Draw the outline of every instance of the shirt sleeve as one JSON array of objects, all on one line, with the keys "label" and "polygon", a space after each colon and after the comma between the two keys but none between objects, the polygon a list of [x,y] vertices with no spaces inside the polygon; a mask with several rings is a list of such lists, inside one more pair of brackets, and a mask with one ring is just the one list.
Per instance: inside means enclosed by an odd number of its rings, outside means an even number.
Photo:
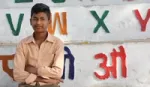
[{"label": "shirt sleeve", "polygon": [[14,68],[13,72],[14,80],[18,82],[26,82],[28,84],[32,83],[33,82],[34,82],[37,77],[37,76],[31,73],[25,71],[25,66],[26,62],[25,51],[24,53],[25,49],[24,51],[25,46],[24,48],[23,43],[20,42],[17,47],[16,50],[15,56],[14,59]]},{"label": "shirt sleeve", "polygon": [[37,72],[39,76],[43,77],[44,78],[51,78],[60,79],[62,77],[64,64],[64,47],[63,42],[59,42],[58,44],[57,42],[56,49],[54,56],[54,62],[52,66],[52,67],[45,66],[43,67],[39,67]]}]

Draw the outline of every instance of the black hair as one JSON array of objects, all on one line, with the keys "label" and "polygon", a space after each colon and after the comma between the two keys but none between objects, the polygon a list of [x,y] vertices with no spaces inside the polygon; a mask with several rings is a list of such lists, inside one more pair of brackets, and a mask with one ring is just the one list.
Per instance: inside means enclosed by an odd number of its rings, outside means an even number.
[{"label": "black hair", "polygon": [[35,14],[36,14],[40,12],[43,12],[47,14],[49,20],[51,15],[51,14],[49,6],[45,5],[47,4],[40,3],[38,3],[34,5],[31,10],[31,18],[35,12]]}]

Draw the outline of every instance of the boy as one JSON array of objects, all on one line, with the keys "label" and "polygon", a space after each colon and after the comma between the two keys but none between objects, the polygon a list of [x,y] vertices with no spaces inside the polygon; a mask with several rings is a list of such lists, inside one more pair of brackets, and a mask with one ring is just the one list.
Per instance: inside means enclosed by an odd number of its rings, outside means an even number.
[{"label": "boy", "polygon": [[17,45],[16,52],[14,60],[14,72],[13,70],[14,79],[18,82],[20,82],[19,87],[59,87],[57,83],[62,82],[61,77],[63,73],[64,59],[64,46],[62,41],[54,36],[50,35],[47,30],[50,23],[51,17],[50,18],[51,15],[50,10],[48,6],[42,3],[38,3],[34,5],[31,10],[31,16],[30,23],[34,31],[32,35],[25,38]]}]

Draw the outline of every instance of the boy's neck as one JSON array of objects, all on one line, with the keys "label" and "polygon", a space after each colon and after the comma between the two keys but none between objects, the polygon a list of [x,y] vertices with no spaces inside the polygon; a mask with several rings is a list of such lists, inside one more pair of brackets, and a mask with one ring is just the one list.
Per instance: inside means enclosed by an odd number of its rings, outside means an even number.
[{"label": "boy's neck", "polygon": [[48,32],[39,33],[35,32],[34,33],[33,35],[36,42],[38,40],[39,41],[43,41],[47,38],[48,34]]}]

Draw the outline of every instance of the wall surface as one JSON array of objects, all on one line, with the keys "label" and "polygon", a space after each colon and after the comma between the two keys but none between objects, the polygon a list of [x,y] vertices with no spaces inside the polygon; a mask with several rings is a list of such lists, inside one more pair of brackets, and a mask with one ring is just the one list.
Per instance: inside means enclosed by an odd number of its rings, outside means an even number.
[{"label": "wall surface", "polygon": [[[46,4],[51,7],[52,17],[52,27],[48,27],[48,32],[60,38],[65,44],[65,48],[64,46],[65,54],[63,55],[68,55],[70,57],[66,57],[64,76],[64,83],[60,83],[61,87],[150,87],[150,48],[150,20],[149,22],[150,14],[150,0],[10,0],[1,0],[0,3],[0,67],[0,87],[17,87],[18,83],[14,82],[11,76],[13,67],[13,56],[11,55],[15,53],[16,46],[20,40],[29,35],[33,33],[32,27],[30,25],[30,10],[32,6],[36,3],[41,2]],[[56,20],[56,26],[54,24]]]}]

